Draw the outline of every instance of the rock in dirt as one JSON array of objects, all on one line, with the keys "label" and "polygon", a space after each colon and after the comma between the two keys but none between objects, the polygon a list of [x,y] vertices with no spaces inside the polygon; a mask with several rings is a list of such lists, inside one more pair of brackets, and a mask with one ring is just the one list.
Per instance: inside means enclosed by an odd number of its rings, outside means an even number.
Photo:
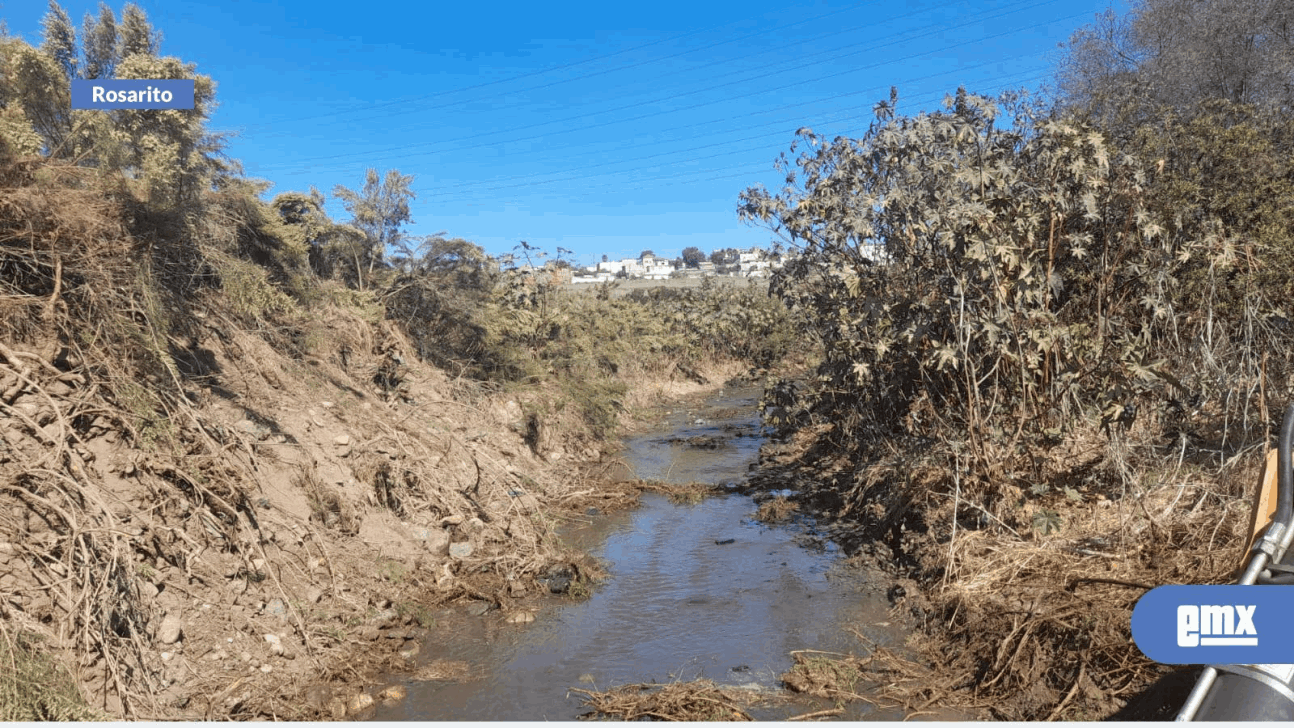
[{"label": "rock in dirt", "polygon": [[481,601],[475,601],[466,608],[467,613],[471,616],[482,616],[491,610],[492,605],[487,602]]},{"label": "rock in dirt", "polygon": [[383,629],[389,629],[394,627],[400,622],[400,616],[396,610],[387,608],[381,611],[376,614],[373,619],[373,623]]},{"label": "rock in dirt", "polygon": [[345,706],[348,712],[353,714],[358,713],[370,707],[374,704],[374,699],[370,694],[362,692],[352,697]]},{"label": "rock in dirt", "polygon": [[563,572],[551,574],[547,577],[546,581],[549,591],[554,594],[561,594],[565,593],[569,590],[571,583],[571,574]]},{"label": "rock in dirt", "polygon": [[520,611],[509,614],[504,621],[511,624],[521,624],[530,623],[535,620],[535,616],[533,613],[525,611]]},{"label": "rock in dirt", "polygon": [[338,721],[346,717],[347,709],[346,703],[342,698],[338,697],[332,699],[329,703],[328,708],[332,719]]},{"label": "rock in dirt", "polygon": [[330,704],[333,699],[333,691],[331,687],[326,685],[314,685],[306,690],[304,695],[307,705],[316,710],[322,711],[330,708]]},{"label": "rock in dirt", "polygon": [[433,554],[442,556],[449,553],[450,535],[441,528],[416,527],[410,530],[413,537],[424,545],[427,550]]},{"label": "rock in dirt", "polygon": [[281,619],[286,619],[287,613],[287,607],[281,598],[276,598],[268,602],[264,610],[266,614],[278,617]]},{"label": "rock in dirt", "polygon": [[347,446],[350,444],[351,440],[349,435],[344,434],[337,436],[334,440],[334,444],[340,446]]},{"label": "rock in dirt", "polygon": [[324,595],[323,590],[317,587],[312,587],[306,591],[306,596],[305,596],[307,603],[316,604],[320,602]]},{"label": "rock in dirt", "polygon": [[163,620],[159,629],[157,637],[161,644],[173,644],[179,640],[182,634],[182,625],[180,613],[168,613]]},{"label": "rock in dirt", "polygon": [[412,659],[418,655],[420,651],[420,644],[415,640],[407,640],[402,646],[399,651],[399,655],[405,659]]},{"label": "rock in dirt", "polygon": [[400,685],[394,685],[386,688],[378,694],[378,698],[387,703],[397,702],[404,699],[407,695],[407,691],[405,687]]},{"label": "rock in dirt", "polygon": [[449,556],[456,558],[467,558],[471,556],[474,550],[471,542],[461,542],[459,543],[451,543],[449,546]]},{"label": "rock in dirt", "polygon": [[265,634],[263,637],[269,645],[271,653],[275,655],[283,655],[285,651],[280,638],[274,634]]},{"label": "rock in dirt", "polygon": [[887,590],[887,600],[893,605],[899,600],[905,597],[907,593],[905,588],[900,584],[894,584]]}]

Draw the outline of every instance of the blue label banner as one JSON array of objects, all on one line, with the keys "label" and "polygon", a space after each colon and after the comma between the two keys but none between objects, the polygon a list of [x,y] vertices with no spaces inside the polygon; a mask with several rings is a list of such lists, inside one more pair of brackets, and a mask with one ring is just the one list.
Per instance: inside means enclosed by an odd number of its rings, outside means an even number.
[{"label": "blue label banner", "polygon": [[117,79],[93,79],[87,80],[73,79],[71,89],[71,108],[108,110],[119,109],[194,109],[195,92],[193,80]]},{"label": "blue label banner", "polygon": [[1143,595],[1134,608],[1131,620],[1132,635],[1137,646],[1148,658],[1166,664],[1294,664],[1294,586],[1260,585],[1176,585],[1155,588]]}]

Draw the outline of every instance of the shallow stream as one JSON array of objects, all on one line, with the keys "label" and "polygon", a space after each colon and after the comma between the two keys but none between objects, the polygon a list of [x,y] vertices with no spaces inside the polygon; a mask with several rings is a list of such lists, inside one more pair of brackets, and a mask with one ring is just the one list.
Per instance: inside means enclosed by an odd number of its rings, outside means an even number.
[{"label": "shallow stream", "polygon": [[[640,507],[619,515],[591,517],[592,523],[563,534],[568,543],[588,550],[606,563],[611,576],[584,602],[555,597],[531,625],[507,625],[496,611],[475,618],[449,609],[437,618],[457,638],[423,652],[470,663],[480,678],[465,682],[417,682],[409,684],[407,701],[377,710],[377,720],[572,720],[585,711],[570,688],[605,689],[622,684],[710,678],[719,684],[781,695],[778,676],[792,665],[792,650],[856,651],[860,643],[844,629],[849,625],[882,644],[902,641],[903,634],[886,622],[887,604],[882,589],[838,565],[836,544],[812,536],[809,522],[770,526],[755,521],[756,504],[749,496],[730,492],[690,505],[672,503],[662,495],[645,494]],[[757,458],[760,443],[756,390],[728,390],[698,406],[669,412],[658,432],[628,439],[623,457],[642,479],[727,484],[741,481]],[[779,719],[832,706],[812,699],[782,699],[749,712],[758,719]],[[903,716],[891,711],[868,713],[864,703],[840,715],[840,719],[895,719]]]}]

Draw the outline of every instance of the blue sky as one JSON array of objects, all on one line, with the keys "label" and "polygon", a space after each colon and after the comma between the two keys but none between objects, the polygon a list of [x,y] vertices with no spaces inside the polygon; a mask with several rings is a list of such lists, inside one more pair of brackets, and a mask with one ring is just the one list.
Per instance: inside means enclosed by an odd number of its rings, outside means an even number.
[{"label": "blue sky", "polygon": [[[493,254],[509,253],[521,239],[552,252],[559,246],[574,251],[577,262],[636,255],[646,248],[671,257],[692,244],[704,250],[769,244],[770,233],[736,220],[737,193],[749,185],[781,186],[773,163],[803,125],[830,136],[862,133],[892,84],[900,89],[900,114],[933,109],[961,83],[974,92],[1041,86],[1053,73],[1060,42],[1111,4],[1106,0],[970,0],[614,3],[378,3],[142,0],[138,3],[163,35],[162,52],[194,63],[218,83],[213,129],[237,133],[228,152],[244,163],[247,175],[274,183],[269,195],[316,186],[330,197],[329,211],[340,220],[346,215],[329,195],[335,184],[360,187],[367,166],[415,175],[412,234],[445,233],[477,242]],[[37,42],[44,4],[9,2],[0,11],[11,32]],[[62,4],[76,22],[98,3],[80,0]]]}]

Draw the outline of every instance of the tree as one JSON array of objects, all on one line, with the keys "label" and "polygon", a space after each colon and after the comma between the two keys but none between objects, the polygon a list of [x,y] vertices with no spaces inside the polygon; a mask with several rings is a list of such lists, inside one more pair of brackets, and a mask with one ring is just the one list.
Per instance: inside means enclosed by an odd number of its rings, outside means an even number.
[{"label": "tree", "polygon": [[366,173],[365,185],[359,192],[337,184],[333,193],[352,216],[350,224],[364,233],[366,240],[365,249],[354,258],[358,286],[362,289],[366,286],[361,272],[365,270],[370,278],[375,267],[384,260],[387,249],[399,243],[403,235],[403,225],[412,222],[409,201],[417,196],[409,187],[414,177],[402,175],[396,169],[389,170],[382,179],[376,169],[369,168]]},{"label": "tree", "polygon": [[717,266],[736,264],[740,259],[740,254],[738,250],[730,247],[731,248],[717,249],[711,253],[710,260]]},{"label": "tree", "polygon": [[648,257],[655,257],[654,251],[648,249],[641,252],[639,256],[639,260]]},{"label": "tree", "polygon": [[162,37],[160,32],[153,29],[143,10],[133,3],[128,3],[124,6],[119,31],[118,57],[123,60],[135,55],[156,56],[159,50]]},{"label": "tree", "polygon": [[609,258],[607,254],[602,254],[601,258],[601,262],[605,262],[604,263],[609,261]]},{"label": "tree", "polygon": [[1294,5],[1286,0],[1134,0],[1129,14],[1121,16],[1109,10],[1070,36],[1060,65],[1058,99],[1062,107],[1081,114],[1126,138],[1130,129],[1159,117],[1166,109],[1186,118],[1195,113],[1210,98],[1290,110],[1294,105]]},{"label": "tree", "polygon": [[681,256],[687,268],[699,268],[700,264],[706,260],[706,255],[697,247],[694,246],[683,249]]},{"label": "tree", "polygon": [[77,78],[78,56],[74,29],[67,13],[55,0],[49,0],[49,9],[42,21],[42,44],[40,49],[54,59],[63,70],[65,78]]},{"label": "tree", "polygon": [[481,292],[491,291],[498,278],[499,273],[497,263],[487,255],[480,246],[461,238],[448,239],[437,234],[427,240],[426,253],[417,266],[416,272],[459,289]]},{"label": "tree", "polygon": [[97,19],[88,12],[84,15],[82,29],[82,50],[83,56],[82,77],[86,79],[101,79],[112,78],[116,65],[120,59],[118,52],[118,34],[116,20],[112,10],[105,4],[101,2]]}]

